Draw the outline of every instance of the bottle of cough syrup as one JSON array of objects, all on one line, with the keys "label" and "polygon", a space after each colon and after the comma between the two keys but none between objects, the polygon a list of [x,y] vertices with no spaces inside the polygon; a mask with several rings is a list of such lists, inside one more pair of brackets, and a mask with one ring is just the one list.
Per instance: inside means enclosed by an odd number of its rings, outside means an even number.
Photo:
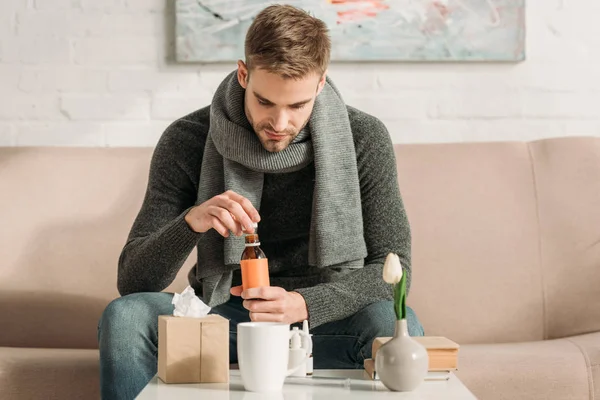
[{"label": "bottle of cough syrup", "polygon": [[258,224],[254,223],[254,233],[244,233],[245,239],[245,248],[242,254],[240,263],[241,269],[243,291],[251,288],[266,286],[270,286],[268,263],[268,259],[260,247],[260,242],[257,229]]}]

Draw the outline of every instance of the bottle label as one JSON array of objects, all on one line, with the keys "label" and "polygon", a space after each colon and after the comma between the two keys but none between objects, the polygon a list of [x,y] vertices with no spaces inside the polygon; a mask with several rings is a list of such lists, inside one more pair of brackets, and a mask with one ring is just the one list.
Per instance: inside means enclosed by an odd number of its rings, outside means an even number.
[{"label": "bottle label", "polygon": [[242,282],[243,290],[250,288],[265,286],[270,286],[268,263],[268,259],[265,258],[261,259],[240,260],[242,278]]}]

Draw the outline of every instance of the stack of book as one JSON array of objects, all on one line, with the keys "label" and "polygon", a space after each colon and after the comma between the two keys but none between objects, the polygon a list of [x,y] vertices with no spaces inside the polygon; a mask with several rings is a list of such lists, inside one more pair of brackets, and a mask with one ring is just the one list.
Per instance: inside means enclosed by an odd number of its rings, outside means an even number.
[{"label": "stack of book", "polygon": [[[428,369],[428,373],[425,380],[448,380],[451,372],[457,370],[458,366],[458,355],[459,345],[451,340],[441,336],[416,336],[411,338],[423,345],[427,351],[429,360]],[[372,358],[364,360],[364,366],[365,370],[372,379],[377,380],[378,378],[375,368],[375,362],[377,350],[385,343],[391,339],[390,337],[381,337],[374,340],[372,348]]]}]

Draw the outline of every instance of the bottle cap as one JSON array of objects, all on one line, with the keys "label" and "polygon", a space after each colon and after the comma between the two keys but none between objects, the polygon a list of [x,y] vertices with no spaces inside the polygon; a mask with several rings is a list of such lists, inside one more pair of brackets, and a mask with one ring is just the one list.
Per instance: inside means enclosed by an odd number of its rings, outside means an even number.
[{"label": "bottle cap", "polygon": [[308,334],[309,333],[308,320],[304,320],[303,323],[303,331]]},{"label": "bottle cap", "polygon": [[[252,222],[252,226],[254,229],[256,233],[257,226],[258,228],[258,223],[254,222]],[[242,226],[242,231],[245,232],[246,230],[244,226]]]}]

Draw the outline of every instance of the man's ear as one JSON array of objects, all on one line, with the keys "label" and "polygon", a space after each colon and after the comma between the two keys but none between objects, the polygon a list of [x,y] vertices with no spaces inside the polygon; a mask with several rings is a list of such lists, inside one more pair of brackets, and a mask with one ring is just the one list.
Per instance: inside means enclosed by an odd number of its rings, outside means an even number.
[{"label": "man's ear", "polygon": [[318,86],[317,90],[317,94],[318,96],[323,89],[326,82],[327,71],[325,71],[320,80]]},{"label": "man's ear", "polygon": [[238,65],[237,76],[239,84],[245,89],[247,88],[249,77],[249,73],[248,69],[246,65],[242,60],[238,60],[237,65]]}]

